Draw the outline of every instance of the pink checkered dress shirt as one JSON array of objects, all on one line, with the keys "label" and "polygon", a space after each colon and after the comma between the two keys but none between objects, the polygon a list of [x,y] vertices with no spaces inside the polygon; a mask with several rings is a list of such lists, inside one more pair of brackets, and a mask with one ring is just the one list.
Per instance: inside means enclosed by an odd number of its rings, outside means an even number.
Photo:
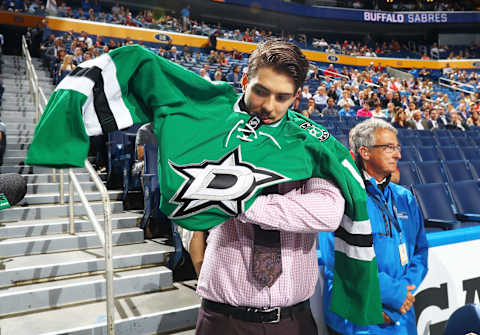
[{"label": "pink checkered dress shirt", "polygon": [[[290,306],[310,298],[313,294],[318,277],[318,268],[316,252],[317,233],[323,231],[334,231],[339,225],[344,212],[344,200],[338,188],[328,181],[318,178],[312,178],[302,182],[293,182],[280,185],[280,192],[284,195],[272,194],[258,197],[246,212],[210,230],[203,264],[197,286],[197,293],[203,298],[236,306],[265,307]],[[282,274],[271,287],[260,287],[252,277],[253,224],[258,224],[261,228],[281,230]]]}]

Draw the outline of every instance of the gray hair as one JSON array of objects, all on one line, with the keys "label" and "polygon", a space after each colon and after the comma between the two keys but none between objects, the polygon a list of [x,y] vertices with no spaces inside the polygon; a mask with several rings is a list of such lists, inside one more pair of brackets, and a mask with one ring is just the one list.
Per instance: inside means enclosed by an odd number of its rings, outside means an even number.
[{"label": "gray hair", "polygon": [[349,137],[349,141],[350,147],[354,155],[358,155],[359,151],[362,146],[369,147],[375,145],[375,138],[374,134],[376,130],[380,129],[384,129],[389,130],[396,134],[398,133],[396,129],[389,123],[381,119],[376,118],[372,117],[358,124],[350,130]]}]

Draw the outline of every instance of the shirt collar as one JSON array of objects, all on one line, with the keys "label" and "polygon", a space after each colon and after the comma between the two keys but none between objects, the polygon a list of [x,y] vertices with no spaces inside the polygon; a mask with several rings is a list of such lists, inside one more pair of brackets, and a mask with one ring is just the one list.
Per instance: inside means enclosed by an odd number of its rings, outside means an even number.
[{"label": "shirt collar", "polygon": [[[241,95],[235,104],[234,103],[233,110],[234,112],[244,114],[249,114],[247,110],[247,109],[244,98],[245,96],[243,93],[242,97]],[[271,124],[263,124],[263,126],[265,126],[275,128],[279,126],[282,122],[285,117],[285,116],[283,118]],[[288,113],[284,114],[286,115]]]}]

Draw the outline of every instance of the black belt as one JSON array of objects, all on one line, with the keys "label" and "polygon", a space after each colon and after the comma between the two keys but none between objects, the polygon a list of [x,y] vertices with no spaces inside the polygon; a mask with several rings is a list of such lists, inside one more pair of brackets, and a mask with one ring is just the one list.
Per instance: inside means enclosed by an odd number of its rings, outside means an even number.
[{"label": "black belt", "polygon": [[280,319],[294,314],[298,312],[310,310],[309,299],[289,307],[256,308],[252,307],[237,307],[222,303],[215,302],[207,299],[202,299],[202,307],[209,310],[226,315],[230,315],[235,318],[243,321],[265,323],[278,323]]}]

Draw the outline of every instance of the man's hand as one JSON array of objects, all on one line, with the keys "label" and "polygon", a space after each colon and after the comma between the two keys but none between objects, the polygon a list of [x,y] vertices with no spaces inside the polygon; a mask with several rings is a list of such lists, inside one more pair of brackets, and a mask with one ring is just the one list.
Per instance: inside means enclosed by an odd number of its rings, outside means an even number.
[{"label": "man's hand", "polygon": [[407,285],[407,295],[405,300],[400,309],[400,313],[405,314],[409,311],[415,301],[415,297],[412,295],[411,291],[413,291],[414,290],[416,286],[414,285]]},{"label": "man's hand", "polygon": [[384,319],[384,323],[385,325],[392,324],[394,323],[392,319],[384,312],[382,312],[383,314]]}]

